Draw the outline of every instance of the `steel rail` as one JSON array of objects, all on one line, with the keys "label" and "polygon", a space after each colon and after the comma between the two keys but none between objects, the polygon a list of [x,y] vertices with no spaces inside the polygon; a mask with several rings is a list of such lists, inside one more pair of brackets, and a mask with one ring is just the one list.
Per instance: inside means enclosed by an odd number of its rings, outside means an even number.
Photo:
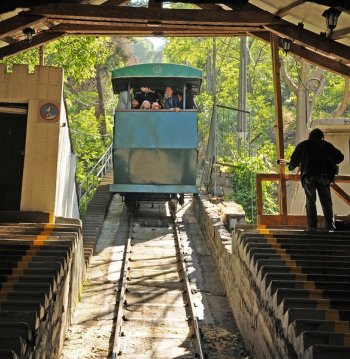
[{"label": "steel rail", "polygon": [[117,314],[117,318],[115,327],[113,348],[112,351],[112,359],[116,359],[119,354],[120,356],[121,348],[121,342],[120,338],[122,334],[121,330],[122,326],[123,318],[123,314],[124,300],[125,296],[128,277],[129,269],[129,263],[131,252],[131,240],[134,220],[132,216],[130,218],[129,231],[124,253],[123,264],[121,274],[121,281],[119,295],[118,299]]},{"label": "steel rail", "polygon": [[205,358],[203,351],[200,331],[197,317],[195,314],[195,310],[192,293],[188,276],[186,273],[187,271],[186,263],[184,254],[182,250],[182,246],[180,238],[180,233],[178,223],[178,219],[175,212],[172,216],[174,221],[174,237],[175,241],[178,251],[178,255],[180,256],[181,270],[182,276],[185,284],[187,296],[189,304],[190,315],[192,320],[192,324],[196,339],[197,350],[198,357],[201,359]]}]

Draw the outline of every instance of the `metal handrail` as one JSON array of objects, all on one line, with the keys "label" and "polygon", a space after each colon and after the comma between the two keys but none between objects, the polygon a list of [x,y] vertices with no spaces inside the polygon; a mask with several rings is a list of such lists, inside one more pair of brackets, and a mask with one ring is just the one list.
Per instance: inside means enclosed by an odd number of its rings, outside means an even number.
[{"label": "metal handrail", "polygon": [[113,162],[112,158],[113,152],[113,145],[111,144],[103,155],[89,171],[84,180],[79,184],[78,189],[78,194],[79,204],[81,204],[84,198],[88,196],[90,192],[94,190],[97,186],[100,178],[105,175],[107,170],[112,167]]}]

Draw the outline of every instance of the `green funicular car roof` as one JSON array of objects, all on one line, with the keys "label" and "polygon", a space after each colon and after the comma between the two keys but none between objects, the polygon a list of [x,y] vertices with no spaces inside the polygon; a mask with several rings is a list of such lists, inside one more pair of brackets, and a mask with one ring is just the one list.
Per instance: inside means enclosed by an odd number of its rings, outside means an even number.
[{"label": "green funicular car roof", "polygon": [[199,92],[200,87],[202,80],[202,71],[192,67],[183,65],[159,63],[150,63],[148,64],[142,64],[125,67],[113,70],[112,75],[113,91],[117,93],[126,89],[129,83],[131,87],[138,88],[145,86],[151,87],[152,89],[161,88],[167,86],[171,86],[175,88],[182,88],[184,84],[191,84],[195,93]]}]

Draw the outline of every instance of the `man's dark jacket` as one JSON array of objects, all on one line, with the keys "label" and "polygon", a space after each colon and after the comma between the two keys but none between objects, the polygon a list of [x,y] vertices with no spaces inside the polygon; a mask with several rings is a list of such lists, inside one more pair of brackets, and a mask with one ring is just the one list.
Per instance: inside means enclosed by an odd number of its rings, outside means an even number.
[{"label": "man's dark jacket", "polygon": [[306,175],[322,175],[329,176],[334,170],[334,166],[343,161],[344,157],[340,151],[330,143],[324,140],[313,138],[300,142],[297,146],[292,154],[289,166],[289,170],[293,170],[300,165],[302,178]]}]

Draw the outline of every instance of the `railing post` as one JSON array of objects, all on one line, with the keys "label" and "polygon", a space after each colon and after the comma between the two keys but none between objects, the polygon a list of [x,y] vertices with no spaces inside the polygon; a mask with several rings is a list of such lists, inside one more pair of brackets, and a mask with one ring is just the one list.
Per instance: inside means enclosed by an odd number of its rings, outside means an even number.
[{"label": "railing post", "polygon": [[263,210],[262,191],[262,179],[260,174],[257,174],[256,179],[256,185],[257,203],[257,223],[258,225],[261,224],[261,215],[263,214]]}]

